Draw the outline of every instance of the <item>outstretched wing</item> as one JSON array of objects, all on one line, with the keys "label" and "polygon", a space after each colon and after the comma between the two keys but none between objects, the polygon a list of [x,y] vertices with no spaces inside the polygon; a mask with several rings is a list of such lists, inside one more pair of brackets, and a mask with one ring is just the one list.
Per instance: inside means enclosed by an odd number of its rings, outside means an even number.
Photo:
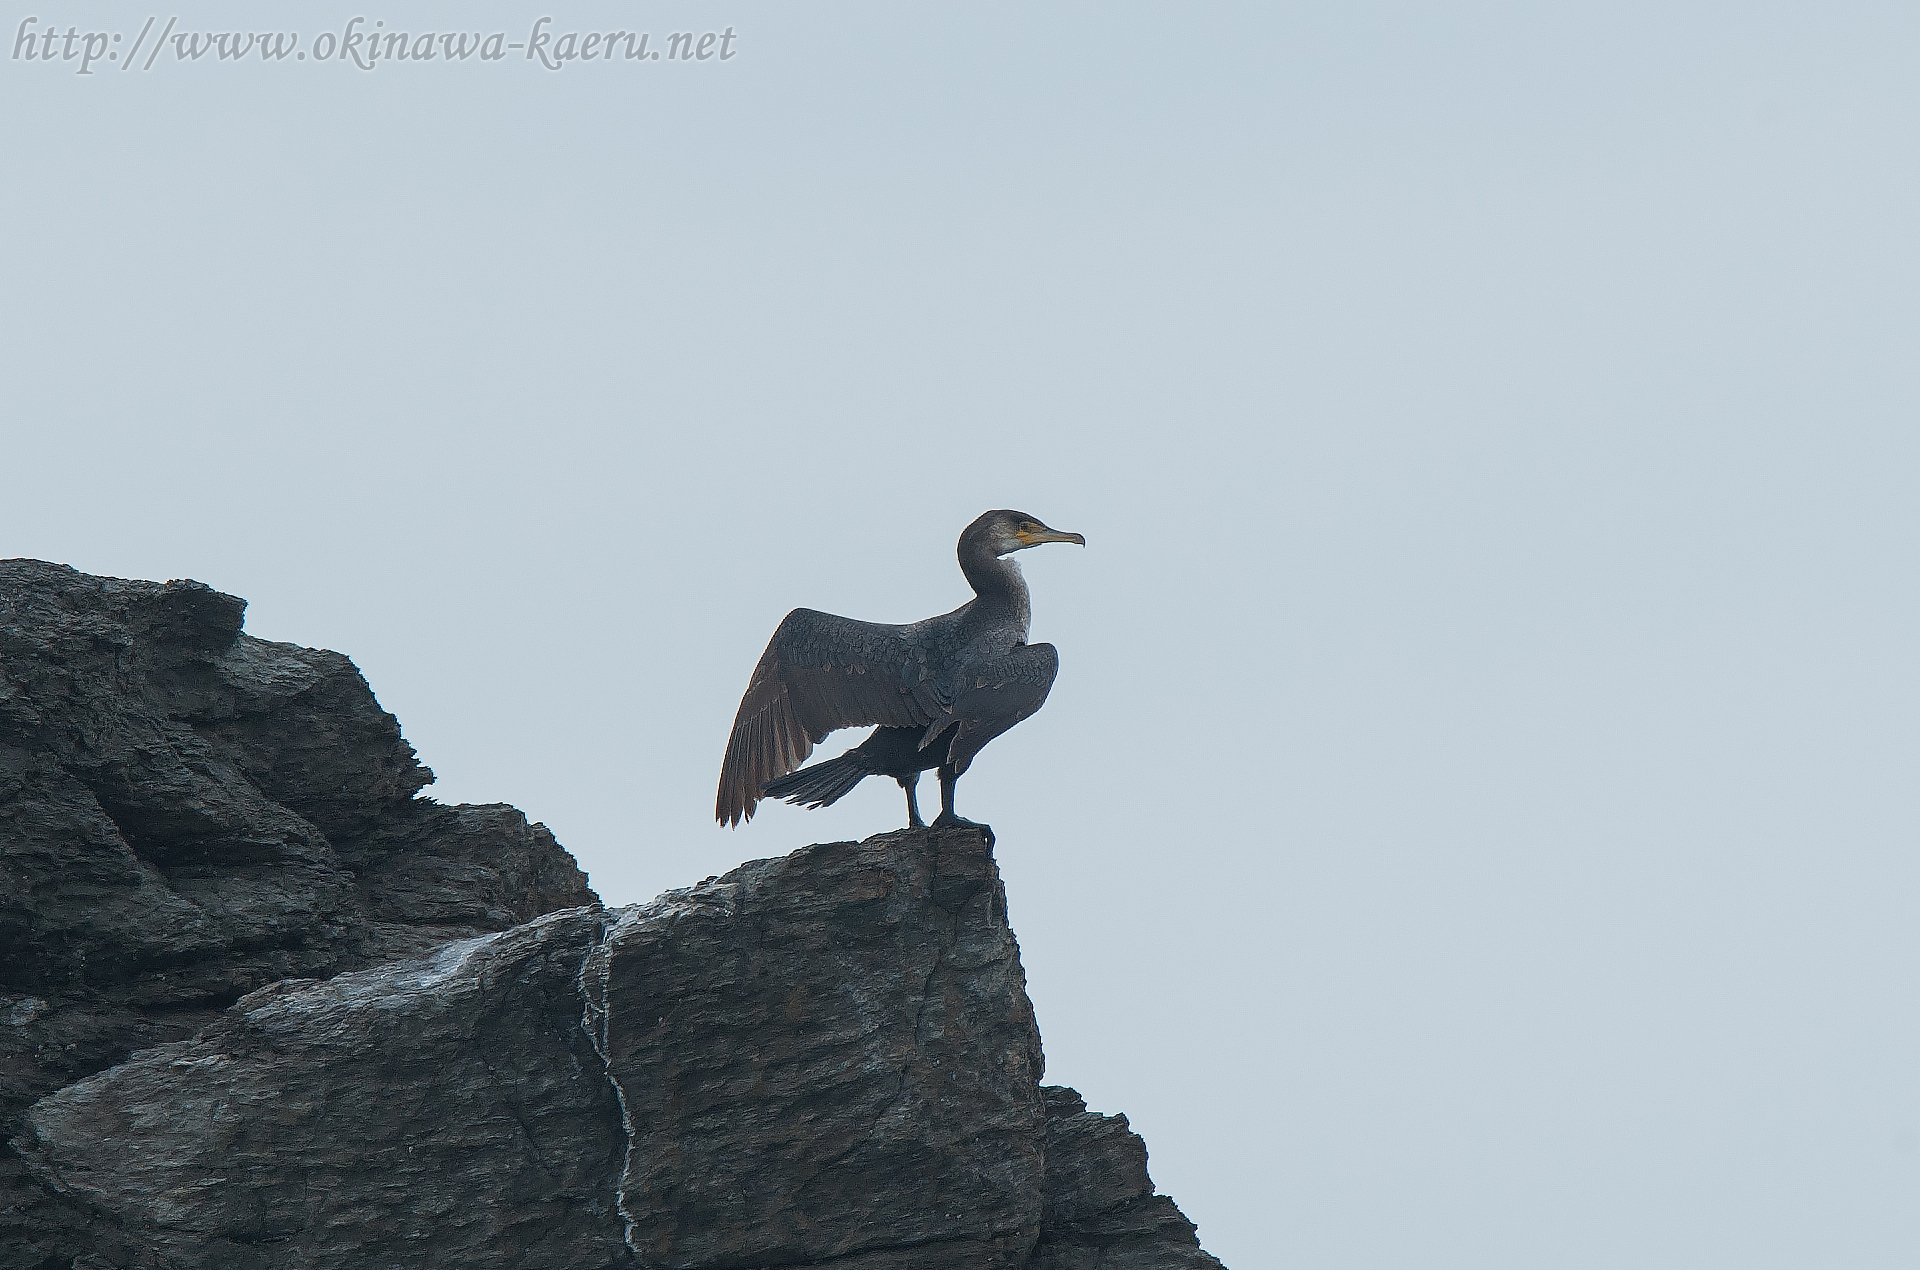
[{"label": "outstretched wing", "polygon": [[955,686],[952,711],[962,722],[950,745],[947,761],[958,773],[965,773],[974,757],[987,743],[1037,711],[1044,703],[1058,671],[1058,655],[1052,644],[1016,645],[1009,653],[969,669]]},{"label": "outstretched wing", "polygon": [[753,673],[729,737],[718,788],[716,817],[730,826],[752,816],[765,784],[800,767],[818,742],[835,729],[864,725],[925,726],[948,705],[928,676],[928,655],[907,628],[858,621],[806,609],[795,609],[781,622]]}]

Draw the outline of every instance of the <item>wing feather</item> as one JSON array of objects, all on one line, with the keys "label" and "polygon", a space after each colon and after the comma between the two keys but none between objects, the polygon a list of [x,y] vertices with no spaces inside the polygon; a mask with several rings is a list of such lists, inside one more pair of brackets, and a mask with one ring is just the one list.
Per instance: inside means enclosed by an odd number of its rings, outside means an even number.
[{"label": "wing feather", "polygon": [[798,768],[827,734],[840,728],[871,725],[926,726],[944,709],[943,695],[928,677],[928,652],[910,628],[858,621],[807,609],[795,609],[781,622],[754,670],[728,740],[717,795],[716,818],[729,826],[751,818],[765,784]]},{"label": "wing feather", "polygon": [[958,772],[965,772],[976,755],[988,742],[1038,711],[1046,700],[1058,671],[1058,654],[1053,645],[1045,644],[1019,645],[989,665],[976,668],[968,677],[967,686],[957,694],[952,710],[962,720],[950,744],[946,761]]}]

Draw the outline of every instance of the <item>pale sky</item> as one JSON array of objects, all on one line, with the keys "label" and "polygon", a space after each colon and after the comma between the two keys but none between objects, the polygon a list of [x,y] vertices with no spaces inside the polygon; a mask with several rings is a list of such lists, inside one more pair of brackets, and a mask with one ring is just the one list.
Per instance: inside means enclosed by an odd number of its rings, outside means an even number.
[{"label": "pale sky", "polygon": [[[991,745],[959,787],[961,813],[992,822],[1054,1080],[1144,1133],[1154,1176],[1233,1270],[1909,1270],[1920,1256],[1920,961],[1914,564],[1920,313],[1920,10],[1897,4],[810,5],[722,0],[700,4],[260,6],[214,3],[155,14],[183,30],[339,31],[357,12],[392,29],[477,31],[735,30],[728,61],[329,63],[109,62],[9,59],[0,70],[1,551],[129,578],[191,577],[247,598],[252,633],[350,653],[454,801],[510,801],[553,828],[609,903],[636,902],[752,858],[899,827],[898,788],[874,780],[825,813],[774,806],[732,833],[710,821],[723,739],[755,658],[788,608],[913,621],[964,601],[953,540],[980,510],[1012,506],[1089,540],[1025,553],[1037,639],[1058,645],[1062,671],[1045,710]],[[4,16],[5,52],[24,18],[135,37],[146,13],[97,3]]]}]

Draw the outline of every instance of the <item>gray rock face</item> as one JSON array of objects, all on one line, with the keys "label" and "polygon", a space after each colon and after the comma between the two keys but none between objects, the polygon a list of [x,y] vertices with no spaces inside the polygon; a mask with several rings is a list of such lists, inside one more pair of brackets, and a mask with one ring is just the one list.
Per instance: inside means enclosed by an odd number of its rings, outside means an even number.
[{"label": "gray rock face", "polygon": [[[432,778],[345,656],[254,639],[240,631],[244,602],[195,583],[156,584],[90,577],[54,564],[0,560],[0,1142],[14,1134],[27,1104],[144,1048],[190,1037],[242,994],[287,977],[333,975],[596,900],[584,877],[546,831],[508,807],[445,807],[414,796]],[[14,1153],[0,1150],[0,1266],[67,1265],[88,1244],[88,1222],[25,1177]]]},{"label": "gray rock face", "polygon": [[1147,1146],[1130,1128],[1125,1117],[1090,1113],[1078,1093],[1064,1086],[1044,1088],[1047,1118],[1046,1168],[1042,1236],[1030,1266],[1037,1270],[1219,1270],[1220,1262],[1200,1249],[1194,1227],[1165,1195],[1155,1195],[1147,1170]]},{"label": "gray rock face", "polygon": [[0,985],[46,999],[91,999],[159,1009],[218,1008],[274,978],[329,973],[378,960],[418,940],[385,927],[436,927],[440,938],[500,929],[554,908],[592,902],[584,877],[544,831],[510,808],[449,808],[413,797],[431,778],[347,657],[258,640],[240,633],[243,602],[194,583],[157,584],[93,578],[37,561],[5,561],[0,573]]},{"label": "gray rock face", "polygon": [[196,1041],[165,1045],[43,1100],[30,1111],[24,1145],[32,1171],[97,1215],[94,1264],[131,1266],[156,1256],[164,1266],[264,1270],[277,1264],[337,1268],[434,1264],[485,1267],[618,1265],[625,1255],[613,1199],[625,1148],[616,1097],[581,1025],[577,987],[580,963],[601,932],[598,910],[574,908],[500,935],[448,944],[432,957],[339,976],[325,984],[288,980],[248,996]]},{"label": "gray rock face", "polygon": [[1045,1117],[1039,1094],[1040,1046],[996,868],[979,833],[910,831],[804,849],[620,914],[587,965],[590,1018],[633,1135],[621,1186],[630,1244],[649,1268],[801,1265],[887,1248],[893,1265],[1019,1265],[1034,1242],[1040,1222]]},{"label": "gray rock face", "polygon": [[192,584],[117,583],[31,562],[4,562],[0,575],[0,1117],[0,1266],[37,1270],[347,1270],[367,1267],[930,1270],[1198,1270],[1215,1267],[1170,1199],[1152,1194],[1144,1146],[1121,1118],[1090,1114],[1073,1090],[1041,1087],[1042,1054],[997,868],[978,832],[916,830],[806,848],[628,909],[603,910],[552,837],[508,807],[444,808],[413,797],[427,775],[344,657],[251,640],[238,632],[239,602]]},{"label": "gray rock face", "polygon": [[17,1144],[34,1175],[97,1216],[93,1265],[200,1267],[647,1267],[659,1270],[820,1266],[937,1270],[1000,1266],[1077,1270],[1197,1270],[1215,1266],[1169,1199],[1151,1193],[1144,1146],[1121,1118],[1089,1114],[1075,1092],[1039,1086],[1041,1053],[996,867],[977,831],[919,831],[807,848],[632,908],[563,910],[504,933],[445,945],[433,955],[317,982],[286,980],[245,997],[196,1039],[159,1047],[38,1101]]}]

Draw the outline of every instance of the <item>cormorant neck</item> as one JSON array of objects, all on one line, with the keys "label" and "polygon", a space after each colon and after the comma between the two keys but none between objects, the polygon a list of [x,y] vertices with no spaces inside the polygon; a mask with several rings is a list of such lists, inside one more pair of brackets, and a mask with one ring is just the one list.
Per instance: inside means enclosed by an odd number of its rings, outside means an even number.
[{"label": "cormorant neck", "polygon": [[1030,617],[1030,601],[1029,592],[1017,562],[1006,556],[996,556],[984,551],[969,551],[963,548],[960,554],[960,564],[964,574],[976,593],[978,606],[981,610],[1013,616],[1017,619],[1024,636]]}]

